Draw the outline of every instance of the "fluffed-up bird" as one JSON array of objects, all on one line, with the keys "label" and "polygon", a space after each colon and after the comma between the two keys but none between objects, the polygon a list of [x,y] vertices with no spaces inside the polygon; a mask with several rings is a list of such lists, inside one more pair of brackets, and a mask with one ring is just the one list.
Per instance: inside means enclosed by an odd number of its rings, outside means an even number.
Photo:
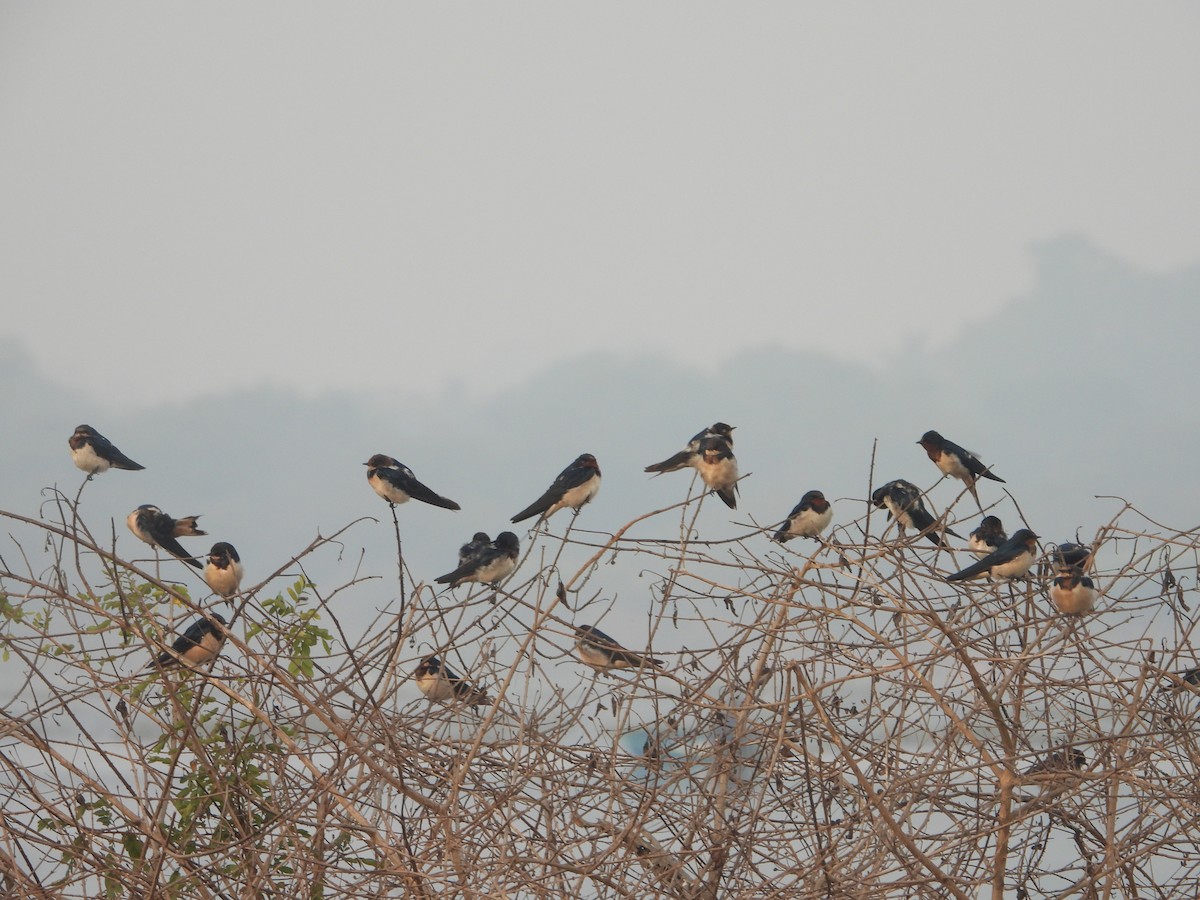
[{"label": "fluffed-up bird", "polygon": [[541,519],[548,518],[560,509],[571,508],[577,512],[595,497],[601,484],[601,472],[595,456],[587,452],[579,456],[556,477],[549,488],[534,502],[513,516],[511,522],[517,523],[536,515]]},{"label": "fluffed-up bird", "polygon": [[[896,479],[881,486],[873,492],[871,501],[876,508],[885,509],[897,523],[903,536],[905,529],[913,529],[926,536],[933,544],[944,547],[948,546],[936,528],[937,520],[924,506],[920,490],[915,484],[903,479]],[[959,537],[951,528],[945,527],[944,532],[950,536]]]},{"label": "fluffed-up bird", "polygon": [[152,546],[160,547],[189,565],[199,569],[203,568],[194,555],[188,553],[175,538],[183,536],[203,536],[208,534],[197,527],[198,515],[175,519],[171,517],[152,504],[142,504],[127,516],[127,526],[137,538]]},{"label": "fluffed-up bird", "polygon": [[489,704],[491,701],[483,690],[473,685],[455,672],[436,655],[431,655],[424,658],[414,672],[414,679],[422,693],[431,701],[446,703],[455,701],[474,706]]},{"label": "fluffed-up bird", "polygon": [[689,442],[686,448],[661,462],[645,467],[644,472],[658,474],[677,471],[687,467],[695,468],[708,489],[715,492],[729,508],[736,509],[738,470],[737,462],[733,452],[732,426],[722,422],[716,422],[711,427],[696,434]]},{"label": "fluffed-up bird", "polygon": [[996,550],[966,568],[947,577],[947,582],[964,581],[986,576],[994,580],[1005,578],[1017,578],[1025,575],[1033,565],[1038,556],[1037,536],[1029,529],[1021,528]]},{"label": "fluffed-up bird", "polygon": [[1008,537],[999,518],[993,515],[989,515],[984,518],[976,529],[971,532],[968,538],[968,548],[979,557],[986,556],[996,550],[1007,541]]},{"label": "fluffed-up bird", "polygon": [[80,424],[68,440],[74,465],[90,476],[115,468],[134,471],[145,469],[142,465],[129,458],[106,438],[89,425]]},{"label": "fluffed-up bird", "polygon": [[936,431],[930,430],[925,433],[917,443],[924,448],[928,456],[943,474],[951,476],[963,481],[979,505],[979,500],[975,485],[977,480],[981,477],[1003,483],[1004,479],[997,477],[976,455],[957,444],[946,439]]},{"label": "fluffed-up bird", "polygon": [[661,660],[626,649],[613,638],[594,626],[584,625],[575,628],[577,654],[582,661],[598,671],[613,669],[635,669],[645,667],[662,668],[663,664]]},{"label": "fluffed-up bird", "polygon": [[212,591],[227,600],[233,597],[239,590],[244,571],[237,550],[228,542],[217,542],[212,547],[203,571],[204,580]]},{"label": "fluffed-up bird", "polygon": [[820,490],[810,490],[804,494],[800,501],[793,509],[773,537],[774,541],[784,543],[794,537],[808,537],[816,539],[831,523],[833,516],[832,507]]},{"label": "fluffed-up bird", "polygon": [[[500,581],[514,571],[519,553],[519,540],[513,532],[505,531],[498,535],[494,542],[487,542],[475,548],[464,559],[460,551],[460,565],[453,571],[435,579],[435,583],[446,584],[455,587],[464,583],[475,582],[485,584],[493,584]],[[470,545],[464,545],[463,550],[469,549]]]},{"label": "fluffed-up bird", "polygon": [[1059,566],[1057,575],[1053,580],[1049,589],[1050,598],[1060,612],[1065,615],[1081,615],[1091,612],[1094,608],[1097,595],[1093,580],[1083,574],[1083,570],[1077,565]]},{"label": "fluffed-up bird", "polygon": [[176,638],[169,649],[162,652],[147,666],[148,669],[157,667],[164,668],[182,664],[192,667],[198,666],[217,658],[226,639],[225,620],[219,613],[207,613],[189,626],[184,633]]}]

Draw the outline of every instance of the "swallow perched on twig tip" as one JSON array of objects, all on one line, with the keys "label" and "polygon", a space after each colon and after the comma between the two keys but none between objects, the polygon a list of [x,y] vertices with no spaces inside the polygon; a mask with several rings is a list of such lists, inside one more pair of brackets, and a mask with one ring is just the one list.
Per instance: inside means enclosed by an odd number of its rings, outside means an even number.
[{"label": "swallow perched on twig tip", "polygon": [[832,507],[820,490],[810,490],[804,494],[799,503],[794,507],[773,537],[774,542],[784,543],[794,537],[809,537],[815,539],[829,526],[833,517]]},{"label": "swallow perched on twig tip", "polygon": [[417,479],[409,468],[394,458],[383,454],[375,454],[366,462],[368,482],[374,491],[393,506],[404,503],[411,499],[419,500],[425,503],[450,510],[461,510],[459,504],[434,492]]},{"label": "swallow perched on twig tip", "polygon": [[710,427],[696,434],[684,449],[665,460],[645,467],[644,472],[658,474],[677,471],[691,466],[697,471],[707,488],[716,493],[729,508],[736,509],[738,466],[733,451],[732,431],[736,428],[723,422],[716,422]]},{"label": "swallow perched on twig tip", "polygon": [[536,500],[511,518],[512,523],[518,523],[535,515],[539,516],[539,520],[548,518],[560,509],[570,508],[577,512],[594,498],[600,488],[601,472],[595,456],[587,452],[579,456],[558,475],[547,490]]},{"label": "swallow perched on twig tip", "polygon": [[951,476],[963,481],[976,501],[980,506],[975,484],[980,477],[1003,483],[1004,479],[997,477],[976,455],[957,444],[946,439],[936,431],[929,430],[916,442],[924,448],[928,456],[943,474]]},{"label": "swallow perched on twig tip", "polygon": [[124,454],[106,438],[89,425],[80,424],[68,439],[69,446],[74,464],[91,478],[94,474],[101,473],[113,468],[135,471],[145,469],[142,465],[134,461]]}]

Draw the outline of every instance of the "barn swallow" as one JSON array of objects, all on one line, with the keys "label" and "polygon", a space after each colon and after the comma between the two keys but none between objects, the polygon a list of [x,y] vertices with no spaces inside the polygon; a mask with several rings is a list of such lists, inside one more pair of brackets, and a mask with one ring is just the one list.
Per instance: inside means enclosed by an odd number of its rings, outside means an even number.
[{"label": "barn swallow", "polygon": [[226,542],[218,542],[213,545],[203,571],[204,580],[213,592],[228,600],[238,592],[244,572],[238,553],[232,545]]},{"label": "barn swallow", "polygon": [[162,652],[146,668],[167,667],[183,664],[194,667],[210,661],[217,657],[226,639],[225,619],[217,613],[209,613],[193,622],[172,644],[170,649]]},{"label": "barn swallow", "polygon": [[729,508],[736,509],[738,469],[733,450],[732,426],[718,422],[709,428],[696,434],[685,449],[662,462],[646,466],[644,472],[659,474],[676,471],[690,466],[696,469],[706,486],[716,493]]},{"label": "barn swallow", "polygon": [[1050,753],[1026,769],[1023,775],[1028,776],[1047,775],[1057,773],[1064,773],[1081,770],[1088,764],[1087,755],[1077,748],[1071,747]]},{"label": "barn swallow", "polygon": [[917,443],[925,449],[928,456],[943,474],[958,478],[964,482],[979,505],[979,499],[974,485],[981,476],[1004,484],[1004,480],[993,474],[976,455],[957,444],[942,437],[938,432],[931,430],[925,433]]},{"label": "barn swallow", "polygon": [[473,706],[487,704],[491,702],[483,690],[473,685],[455,672],[435,655],[430,655],[423,659],[415,671],[413,676],[418,687],[429,700],[443,703],[457,701]]},{"label": "barn swallow", "polygon": [[491,544],[491,540],[487,533],[483,532],[476,532],[473,536],[471,540],[460,547],[458,558],[460,565],[472,558],[480,551]]},{"label": "barn swallow", "polygon": [[599,671],[609,669],[653,667],[662,668],[663,664],[660,660],[631,651],[621,646],[617,641],[594,626],[586,625],[575,628],[577,654],[583,662]]},{"label": "barn swallow", "polygon": [[137,538],[150,545],[160,547],[189,565],[201,570],[201,564],[179,544],[176,538],[182,536],[203,536],[207,533],[197,528],[198,516],[191,516],[175,520],[152,504],[142,504],[127,516],[127,526]]},{"label": "barn swallow", "polygon": [[731,449],[733,445],[732,431],[736,428],[722,422],[718,422],[709,428],[697,433],[689,442],[685,449],[662,462],[646,467],[644,471],[658,473],[674,472],[689,466],[694,466],[694,459],[699,453],[703,442],[710,439],[716,439],[723,440]]},{"label": "barn swallow", "polygon": [[986,575],[995,580],[1002,578],[1016,578],[1026,574],[1037,558],[1037,536],[1030,529],[1022,528],[1017,531],[1001,546],[973,564],[946,578],[949,582],[969,580]]},{"label": "barn swallow", "polygon": [[773,537],[774,541],[784,543],[793,537],[809,537],[817,539],[819,534],[831,523],[833,515],[832,507],[819,489],[806,492]]},{"label": "barn swallow", "polygon": [[1092,578],[1083,575],[1082,569],[1076,565],[1059,565],[1058,574],[1050,585],[1049,597],[1063,615],[1082,615],[1092,611],[1097,597],[1097,593]]},{"label": "barn swallow", "polygon": [[[912,528],[923,534],[934,544],[943,547],[948,546],[936,529],[937,520],[924,506],[920,490],[915,484],[902,479],[896,479],[885,484],[873,492],[871,500],[875,507],[888,510],[889,518],[895,518],[902,534],[907,529]],[[944,533],[956,537],[961,537],[947,526]]]},{"label": "barn swallow", "polygon": [[80,469],[87,472],[89,476],[107,471],[112,467],[128,470],[141,470],[145,468],[125,455],[107,439],[89,425],[80,424],[68,440],[74,464]]},{"label": "barn swallow", "polygon": [[[485,543],[464,560],[460,554],[460,565],[453,571],[435,579],[435,583],[444,584],[456,587],[463,583],[474,582],[486,584],[493,584],[508,576],[515,569],[519,550],[519,541],[514,533],[506,531],[499,534],[494,542]],[[471,545],[464,545],[463,550],[468,549]]]},{"label": "barn swallow", "polygon": [[1076,566],[1086,571],[1090,562],[1092,551],[1090,547],[1077,542],[1068,542],[1057,545],[1051,552],[1052,560],[1057,567],[1067,567]]},{"label": "barn swallow", "polygon": [[368,482],[375,492],[393,506],[407,502],[410,498],[419,500],[428,504],[451,510],[461,510],[459,504],[434,492],[416,479],[411,469],[389,456],[381,454],[375,454],[366,462]]},{"label": "barn swallow", "polygon": [[579,456],[558,475],[544,494],[527,507],[513,516],[511,522],[517,523],[538,514],[540,519],[547,518],[562,508],[571,508],[577,512],[595,496],[599,489],[601,481],[601,472],[595,457],[588,452]]},{"label": "barn swallow", "polygon": [[1007,535],[1004,530],[1000,519],[990,514],[982,520],[978,528],[970,533],[968,541],[968,548],[979,557],[983,557],[996,550],[1007,540]]}]

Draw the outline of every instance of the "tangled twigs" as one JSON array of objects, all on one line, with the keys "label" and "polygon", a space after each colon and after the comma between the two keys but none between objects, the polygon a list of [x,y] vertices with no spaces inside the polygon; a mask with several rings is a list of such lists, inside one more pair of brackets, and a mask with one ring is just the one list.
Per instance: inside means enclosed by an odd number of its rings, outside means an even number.
[{"label": "tangled twigs", "polygon": [[[1127,504],[1092,537],[1098,608],[1084,619],[1059,615],[1046,595],[1048,573],[1011,584],[947,584],[965,551],[898,536],[878,512],[845,522],[821,540],[776,545],[757,527],[732,540],[705,541],[700,497],[638,517],[613,533],[535,530],[515,573],[501,584],[436,591],[403,560],[397,523],[398,598],[358,560],[341,583],[310,583],[332,555],[340,560],[358,522],[313,543],[235,599],[222,655],[199,669],[146,667],[199,614],[211,609],[194,572],[164,565],[165,580],[129,562],[88,529],[80,495],[47,501],[44,519],[0,511],[10,528],[0,564],[4,701],[0,727],[0,880],[6,897],[458,896],[479,897],[790,897],[1185,896],[1199,880],[1200,679],[1191,610],[1197,581],[1197,532],[1166,529]],[[595,624],[664,665],[594,672],[575,657],[575,626]],[[419,693],[412,674],[431,652],[479,691]],[[646,535],[663,514],[679,511],[678,538]],[[380,610],[369,622],[347,615],[354,608]]]}]

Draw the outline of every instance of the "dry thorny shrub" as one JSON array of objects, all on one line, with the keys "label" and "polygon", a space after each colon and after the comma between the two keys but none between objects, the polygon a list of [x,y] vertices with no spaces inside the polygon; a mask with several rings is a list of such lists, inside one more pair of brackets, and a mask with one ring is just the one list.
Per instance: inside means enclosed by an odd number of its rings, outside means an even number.
[{"label": "dry thorny shrub", "polygon": [[[0,824],[0,869],[8,896],[138,897],[627,896],[702,897],[1192,896],[1200,879],[1197,690],[1176,674],[1197,664],[1188,594],[1195,590],[1196,533],[1171,531],[1126,506],[1094,536],[1099,608],[1083,619],[1058,615],[1045,596],[1046,576],[1002,584],[948,585],[943,577],[971,559],[913,536],[902,539],[879,511],[839,525],[825,540],[771,544],[759,530],[719,544],[697,539],[700,498],[638,518],[614,535],[587,532],[565,518],[536,534],[517,571],[498,591],[476,585],[436,593],[401,561],[396,597],[358,637],[342,632],[339,602],[366,588],[357,578],[331,591],[307,581],[305,564],[345,535],[322,538],[234,601],[226,651],[211,669],[150,672],[145,661],[197,614],[176,560],[140,566],[118,558],[85,524],[79,502],[57,494],[40,520],[2,512],[15,530],[2,563],[5,695],[0,751],[5,796]],[[615,616],[607,583],[623,572],[639,589],[650,640],[666,669],[595,675],[572,657],[573,624],[598,623],[621,638],[644,630]],[[491,695],[481,707],[433,704],[410,689],[413,666],[432,647]],[[1082,767],[1036,763],[1082,750]]]}]

